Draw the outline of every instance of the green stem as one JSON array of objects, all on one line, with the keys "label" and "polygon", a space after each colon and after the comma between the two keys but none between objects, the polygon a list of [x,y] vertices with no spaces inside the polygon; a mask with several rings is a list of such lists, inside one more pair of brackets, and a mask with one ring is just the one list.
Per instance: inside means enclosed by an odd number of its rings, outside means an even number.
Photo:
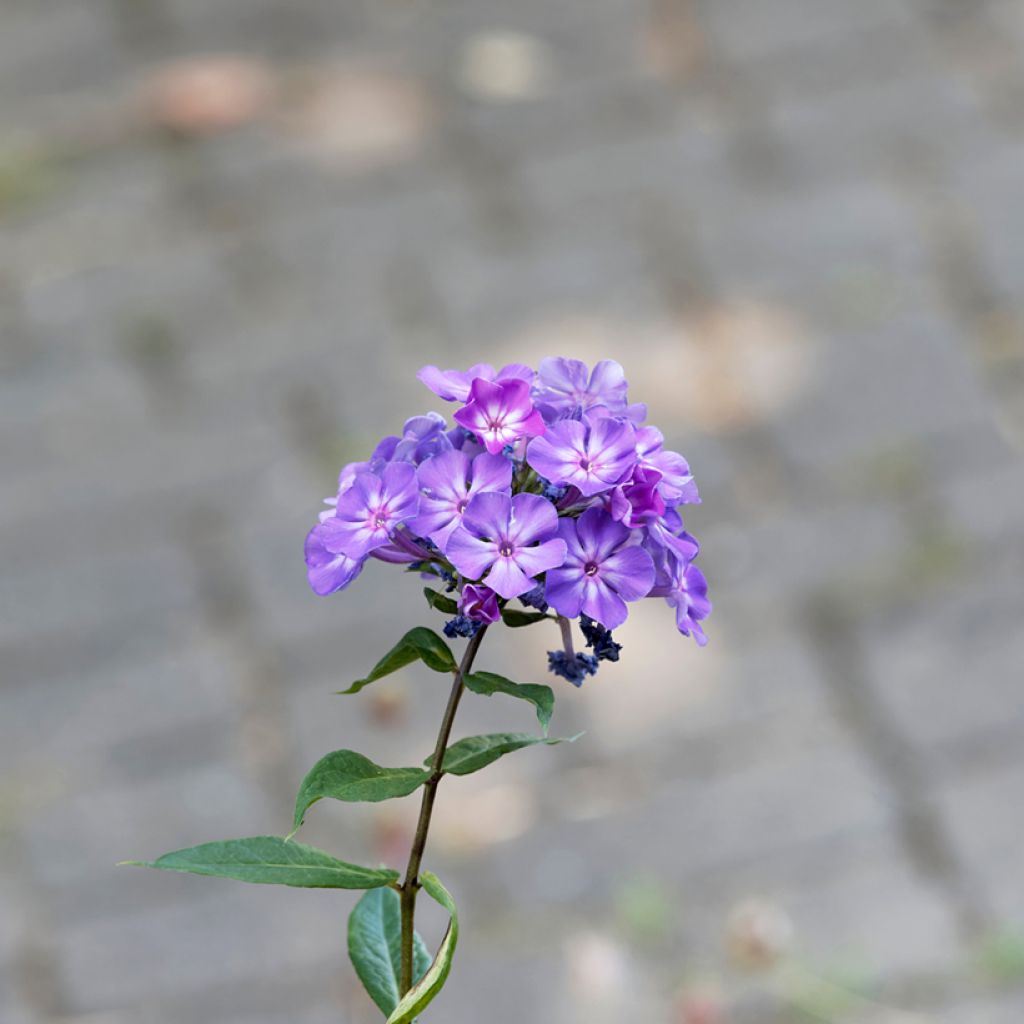
[{"label": "green stem", "polygon": [[404,879],[399,889],[401,914],[400,996],[404,996],[413,985],[413,943],[415,908],[419,884],[418,876],[428,835],[437,787],[443,775],[442,765],[457,710],[464,688],[463,680],[470,671],[475,657],[487,628],[485,624],[470,640],[456,672],[431,761],[432,774],[424,786],[418,822]]}]

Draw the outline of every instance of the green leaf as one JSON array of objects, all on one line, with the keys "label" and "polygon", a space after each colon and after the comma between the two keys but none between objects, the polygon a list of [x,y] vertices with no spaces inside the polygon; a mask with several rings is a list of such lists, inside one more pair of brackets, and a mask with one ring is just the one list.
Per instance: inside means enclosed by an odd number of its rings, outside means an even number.
[{"label": "green leaf", "polygon": [[508,608],[504,608],[501,613],[505,625],[514,628],[524,627],[546,619],[553,621],[551,616],[543,612],[527,612],[516,609]]},{"label": "green leaf", "polygon": [[[401,972],[401,920],[400,897],[394,889],[379,888],[367,892],[359,901],[350,916],[348,924],[348,945],[350,958],[357,975],[373,1001],[386,1016],[395,1010],[399,1002],[399,983]],[[431,957],[421,937],[414,931],[413,942],[413,981],[419,981],[430,967]]]},{"label": "green leaf", "polygon": [[526,700],[534,705],[540,724],[546,736],[553,711],[555,698],[552,689],[548,686],[540,684],[519,684],[495,673],[485,672],[477,672],[463,678],[464,684],[471,692],[487,696],[500,693]]},{"label": "green leaf", "polygon": [[455,671],[457,666],[454,656],[445,641],[436,633],[426,627],[416,627],[405,634],[399,642],[379,661],[365,678],[356,681],[347,689],[339,692],[346,694],[356,693],[371,683],[417,660],[421,660],[431,669],[438,672]]},{"label": "green leaf", "polygon": [[324,756],[308,773],[301,784],[296,801],[293,827],[297,830],[301,825],[306,812],[312,804],[325,797],[348,802],[376,802],[408,795],[421,786],[430,776],[430,772],[417,767],[391,768],[381,767],[360,754],[349,750],[339,750]]},{"label": "green leaf", "polygon": [[449,925],[436,955],[425,974],[403,997],[394,1011],[388,1018],[386,1024],[411,1024],[415,1017],[424,1010],[440,991],[450,973],[452,960],[457,943],[459,930],[457,911],[453,899],[435,875],[428,871],[423,871],[419,878],[424,890],[450,914]]},{"label": "green leaf", "polygon": [[563,742],[572,742],[579,736],[557,739],[543,738],[521,733],[498,733],[468,737],[453,744],[446,750],[442,766],[443,771],[456,775],[464,775],[480,770],[506,754],[525,747],[540,744],[553,745]]},{"label": "green leaf", "polygon": [[427,602],[432,608],[435,608],[444,613],[453,615],[458,613],[458,604],[454,599],[429,587],[425,587],[424,592]]},{"label": "green leaf", "polygon": [[343,862],[318,849],[273,836],[256,837],[208,843],[166,854],[151,862],[125,862],[131,865],[228,878],[254,883],[314,888],[367,889],[389,885],[398,879],[398,873],[390,869],[374,869]]}]

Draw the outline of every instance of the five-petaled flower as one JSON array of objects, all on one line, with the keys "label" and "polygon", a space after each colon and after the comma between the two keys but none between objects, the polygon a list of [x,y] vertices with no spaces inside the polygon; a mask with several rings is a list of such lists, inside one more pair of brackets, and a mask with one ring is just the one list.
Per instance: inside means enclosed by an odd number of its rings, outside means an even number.
[{"label": "five-petaled flower", "polygon": [[519,378],[491,383],[479,377],[471,384],[468,403],[454,414],[455,421],[474,434],[491,454],[497,454],[520,439],[540,436],[545,432],[545,424],[539,412],[535,409],[530,397],[530,385]]},{"label": "five-petaled flower", "polygon": [[417,514],[419,498],[415,469],[411,464],[397,462],[388,464],[378,474],[368,471],[356,474],[349,489],[338,497],[335,517],[326,520],[320,525],[324,530],[324,544],[328,552],[339,553],[358,559],[387,544],[398,527],[412,519]]},{"label": "five-petaled flower", "polygon": [[549,426],[545,435],[530,442],[527,451],[527,461],[535,471],[552,483],[574,486],[587,498],[608,490],[630,475],[637,461],[634,426],[628,421],[606,417],[591,420],[561,420]]},{"label": "five-petaled flower", "polygon": [[563,564],[547,573],[545,599],[559,614],[572,618],[583,612],[609,630],[617,628],[626,620],[628,613],[626,603],[647,596],[655,581],[655,567],[650,554],[632,541],[631,531],[600,508],[590,507],[576,520],[567,518],[559,520],[559,535],[566,544],[567,553]]},{"label": "five-petaled flower", "polygon": [[491,492],[510,493],[513,468],[511,462],[502,456],[484,452],[472,459],[461,451],[454,449],[422,463],[418,470],[418,479],[421,492],[418,515],[409,526],[415,533],[429,538],[444,552],[451,534],[459,524],[471,499],[478,493]]},{"label": "five-petaled flower", "polygon": [[533,589],[537,576],[562,564],[566,555],[566,543],[557,537],[559,521],[553,505],[538,495],[523,493],[511,497],[496,493],[481,493],[472,499],[466,509],[460,525],[450,535],[446,555],[461,575],[471,580],[481,579],[502,598],[510,599]]}]

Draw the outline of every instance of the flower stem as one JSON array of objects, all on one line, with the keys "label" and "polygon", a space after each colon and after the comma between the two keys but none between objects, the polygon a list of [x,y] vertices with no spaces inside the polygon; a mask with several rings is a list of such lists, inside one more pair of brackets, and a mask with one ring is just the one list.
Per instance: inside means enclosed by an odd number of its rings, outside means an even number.
[{"label": "flower stem", "polygon": [[443,775],[442,764],[456,713],[464,688],[463,680],[470,670],[487,628],[485,624],[470,640],[455,674],[453,684],[444,713],[431,763],[431,775],[424,786],[419,817],[404,880],[399,888],[401,915],[400,995],[404,996],[413,985],[413,942],[415,907],[419,884],[418,875],[428,835],[437,787]]}]

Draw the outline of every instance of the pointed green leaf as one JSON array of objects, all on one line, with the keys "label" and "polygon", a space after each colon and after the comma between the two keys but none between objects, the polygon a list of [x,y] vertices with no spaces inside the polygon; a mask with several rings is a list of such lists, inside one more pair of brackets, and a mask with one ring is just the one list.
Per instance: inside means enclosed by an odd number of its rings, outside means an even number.
[{"label": "pointed green leaf", "polygon": [[500,693],[526,700],[534,705],[541,727],[546,735],[553,712],[555,698],[552,689],[548,686],[540,684],[520,684],[494,673],[486,672],[476,672],[464,678],[464,684],[471,692],[487,696]]},{"label": "pointed green leaf", "polygon": [[546,619],[552,619],[552,616],[543,612],[527,612],[516,609],[508,608],[504,608],[501,613],[505,625],[514,628],[524,627]]},{"label": "pointed green leaf", "polygon": [[405,634],[399,642],[378,662],[367,676],[355,682],[347,689],[339,692],[346,694],[356,693],[369,684],[417,660],[421,660],[430,668],[437,672],[455,671],[457,666],[454,656],[445,641],[436,633],[426,627],[416,627]]},{"label": "pointed green leaf", "polygon": [[348,802],[376,802],[405,796],[413,792],[429,778],[431,772],[417,767],[387,768],[379,766],[362,755],[350,750],[339,750],[326,755],[310,771],[302,782],[296,801],[293,827],[297,830],[301,825],[306,812],[312,804],[325,797]]},{"label": "pointed green leaf", "polygon": [[498,733],[468,737],[453,744],[446,750],[442,766],[444,771],[456,775],[466,775],[485,767],[506,754],[525,747],[540,744],[553,745],[563,742],[573,742],[577,737],[551,739],[520,733]]},{"label": "pointed green leaf", "polygon": [[367,889],[389,885],[398,879],[398,873],[390,869],[374,869],[343,862],[318,849],[273,836],[258,836],[249,838],[208,843],[166,854],[151,862],[126,862],[134,865],[204,875],[223,877],[254,883],[316,888]]},{"label": "pointed green leaf", "polygon": [[454,599],[429,587],[424,587],[424,594],[429,605],[444,613],[453,615],[458,613],[458,604]]},{"label": "pointed green leaf", "polygon": [[[350,916],[348,924],[348,941],[349,955],[358,977],[374,1002],[385,1015],[390,1015],[399,1004],[399,982],[401,971],[401,920],[400,897],[394,889],[378,888],[367,892],[359,901]],[[413,982],[423,977],[431,964],[431,957],[421,937],[414,931],[413,942]]]},{"label": "pointed green leaf", "polygon": [[424,890],[450,914],[449,924],[436,956],[425,974],[406,994],[388,1019],[386,1024],[410,1024],[440,992],[450,972],[452,960],[458,939],[459,929],[457,911],[453,899],[434,874],[424,870],[419,877]]}]

